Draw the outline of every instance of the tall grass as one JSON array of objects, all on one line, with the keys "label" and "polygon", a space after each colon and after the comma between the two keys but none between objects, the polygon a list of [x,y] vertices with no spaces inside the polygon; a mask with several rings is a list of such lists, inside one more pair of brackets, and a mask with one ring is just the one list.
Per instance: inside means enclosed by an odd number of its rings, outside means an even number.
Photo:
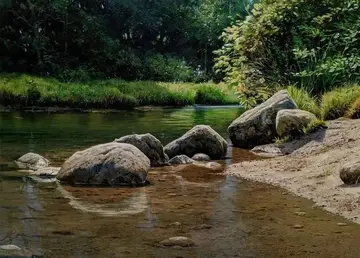
[{"label": "tall grass", "polygon": [[346,86],[338,88],[326,93],[322,96],[321,109],[321,115],[324,120],[329,120],[334,119],[345,116],[349,111],[353,104],[360,96],[360,86]]},{"label": "tall grass", "polygon": [[206,83],[202,84],[188,83],[163,83],[148,81],[127,82],[119,79],[115,79],[99,81],[91,81],[84,83],[63,83],[51,78],[43,78],[26,75],[8,74],[4,74],[0,76],[0,105],[16,107],[33,106],[39,106],[41,107],[52,106],[78,108],[106,108],[121,109],[147,105],[160,106],[182,106],[195,104],[237,104],[238,102],[231,88],[224,84],[220,84]]},{"label": "tall grass", "polygon": [[310,95],[310,94],[306,89],[302,88],[298,88],[294,86],[289,86],[287,89],[291,97],[297,105],[299,109],[301,109],[315,114],[319,119],[321,115],[319,104],[316,98]]}]

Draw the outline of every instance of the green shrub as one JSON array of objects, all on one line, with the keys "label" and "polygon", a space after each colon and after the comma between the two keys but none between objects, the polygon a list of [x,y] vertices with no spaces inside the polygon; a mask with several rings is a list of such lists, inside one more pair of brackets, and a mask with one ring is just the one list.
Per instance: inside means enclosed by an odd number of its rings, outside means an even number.
[{"label": "green shrub", "polygon": [[360,97],[360,86],[353,86],[351,87],[344,87],[338,88],[324,94],[322,98],[321,107],[321,117],[325,120],[329,120],[336,119],[342,117],[347,114],[347,113],[356,99]]},{"label": "green shrub", "polygon": [[[296,85],[304,88],[316,95],[320,94],[340,84],[360,81],[360,7],[358,0],[320,0],[316,1],[310,0],[263,0],[260,4],[256,4],[250,16],[244,21],[239,20],[230,27],[225,30],[221,37],[224,43],[223,47],[216,52],[216,59],[215,70],[226,75],[225,79],[235,87],[239,87],[249,95],[256,93],[261,89],[272,87],[276,85]],[[255,95],[256,101],[264,101],[263,95]]]},{"label": "green shrub", "polygon": [[174,57],[158,54],[154,55],[150,55],[145,58],[143,71],[143,76],[146,78],[150,78],[155,81],[169,81],[184,82],[192,80],[192,68],[187,65],[185,61]]},{"label": "green shrub", "polygon": [[306,90],[302,88],[298,88],[294,86],[289,86],[287,89],[289,93],[289,94],[296,104],[297,104],[298,108],[312,113],[319,117],[321,116],[320,111],[319,105],[317,100],[309,94]]}]

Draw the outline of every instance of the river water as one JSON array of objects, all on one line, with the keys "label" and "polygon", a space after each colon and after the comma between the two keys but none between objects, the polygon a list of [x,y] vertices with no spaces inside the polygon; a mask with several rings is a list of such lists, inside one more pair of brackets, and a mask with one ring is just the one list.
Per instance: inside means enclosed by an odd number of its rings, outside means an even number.
[{"label": "river water", "polygon": [[[150,171],[148,179],[152,184],[139,188],[102,188],[61,186],[55,183],[40,183],[33,180],[14,166],[13,160],[30,151],[39,153],[51,160],[54,166],[58,166],[75,151],[100,143],[108,142],[127,134],[149,132],[159,138],[164,144],[180,136],[196,124],[208,124],[227,138],[226,127],[242,112],[237,108],[193,108],[104,113],[22,113],[18,112],[0,113],[0,245],[14,244],[42,257],[360,257],[360,227],[339,217],[314,207],[311,201],[296,197],[281,189],[267,185],[249,182],[225,174],[226,167],[232,163],[259,158],[246,151],[229,147],[227,160],[220,161],[223,166],[220,170],[212,171],[195,166],[156,168]],[[194,247],[180,248],[162,247],[159,242],[173,236],[187,236],[195,243]]]}]

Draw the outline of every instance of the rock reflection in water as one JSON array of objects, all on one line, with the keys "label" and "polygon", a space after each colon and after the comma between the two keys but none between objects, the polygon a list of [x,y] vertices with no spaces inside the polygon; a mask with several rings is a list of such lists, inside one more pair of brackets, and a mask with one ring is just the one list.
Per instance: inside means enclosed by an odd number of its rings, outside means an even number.
[{"label": "rock reflection in water", "polygon": [[[66,198],[70,200],[69,203],[73,208],[78,209],[84,212],[96,213],[100,215],[107,216],[123,216],[136,214],[144,212],[148,207],[148,201],[146,192],[143,188],[139,188],[130,195],[129,199],[119,200],[114,201],[114,196],[103,195],[107,190],[112,192],[113,190],[109,188],[102,188],[103,192],[101,195],[97,195],[101,200],[95,200],[95,202],[91,202],[91,200],[86,200],[86,197],[94,198],[94,196],[88,196],[88,195],[83,198],[80,196],[75,198],[71,192],[71,190],[67,191],[64,187],[57,183],[57,190]],[[111,205],[102,204],[96,203],[100,201],[101,202],[111,202]],[[77,193],[81,193],[82,188],[75,188]],[[117,196],[123,198],[120,194]],[[74,189],[70,186],[69,189]],[[83,188],[84,189],[88,190],[89,189]],[[111,199],[107,199],[107,197]]]}]

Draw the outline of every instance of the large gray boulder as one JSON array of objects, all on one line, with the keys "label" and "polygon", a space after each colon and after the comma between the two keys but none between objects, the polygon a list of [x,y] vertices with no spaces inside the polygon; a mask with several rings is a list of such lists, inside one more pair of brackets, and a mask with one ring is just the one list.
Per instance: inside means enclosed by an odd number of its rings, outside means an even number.
[{"label": "large gray boulder", "polygon": [[227,150],[227,143],[223,137],[221,136],[209,126],[205,125],[197,125],[187,132],[181,137],[173,141],[165,146],[164,149],[165,153],[171,158],[177,155],[183,154],[190,157],[198,153],[203,153],[208,155],[212,159],[219,159],[223,158],[226,154]]},{"label": "large gray boulder", "polygon": [[259,145],[271,143],[277,135],[276,128],[276,117],[279,110],[286,109],[297,109],[296,105],[289,95],[287,90],[281,90],[275,94],[265,102],[252,109],[245,112],[238,118],[232,122],[228,128],[228,132],[231,140],[234,146],[245,148],[250,148]]},{"label": "large gray boulder", "polygon": [[68,159],[64,163],[57,175],[57,179],[63,182],[76,185],[78,184],[99,185],[141,185],[145,183],[148,171],[150,168],[150,161],[139,149],[132,145],[124,143],[111,142],[94,146],[85,150],[76,152]]},{"label": "large gray boulder", "polygon": [[126,143],[133,145],[136,147],[146,155],[150,160],[151,166],[162,166],[167,164],[168,162],[168,158],[165,154],[164,151],[163,146],[159,140],[151,134],[147,133],[148,134],[142,134],[140,135],[136,134],[125,136],[115,140],[115,142]]},{"label": "large gray boulder", "polygon": [[276,118],[276,131],[279,136],[290,135],[294,134],[301,132],[302,128],[306,127],[310,122],[317,120],[317,117],[313,114],[307,111],[302,110],[298,109],[283,109],[278,112]]},{"label": "large gray boulder", "polygon": [[360,161],[355,161],[357,162],[346,163],[348,164],[343,165],[341,169],[340,170],[340,177],[342,181],[346,184],[359,184],[360,182]]},{"label": "large gray boulder", "polygon": [[25,154],[15,161],[15,162],[19,168],[23,169],[27,169],[36,170],[41,168],[48,167],[50,163],[49,160],[38,154],[30,152],[30,153]]}]

